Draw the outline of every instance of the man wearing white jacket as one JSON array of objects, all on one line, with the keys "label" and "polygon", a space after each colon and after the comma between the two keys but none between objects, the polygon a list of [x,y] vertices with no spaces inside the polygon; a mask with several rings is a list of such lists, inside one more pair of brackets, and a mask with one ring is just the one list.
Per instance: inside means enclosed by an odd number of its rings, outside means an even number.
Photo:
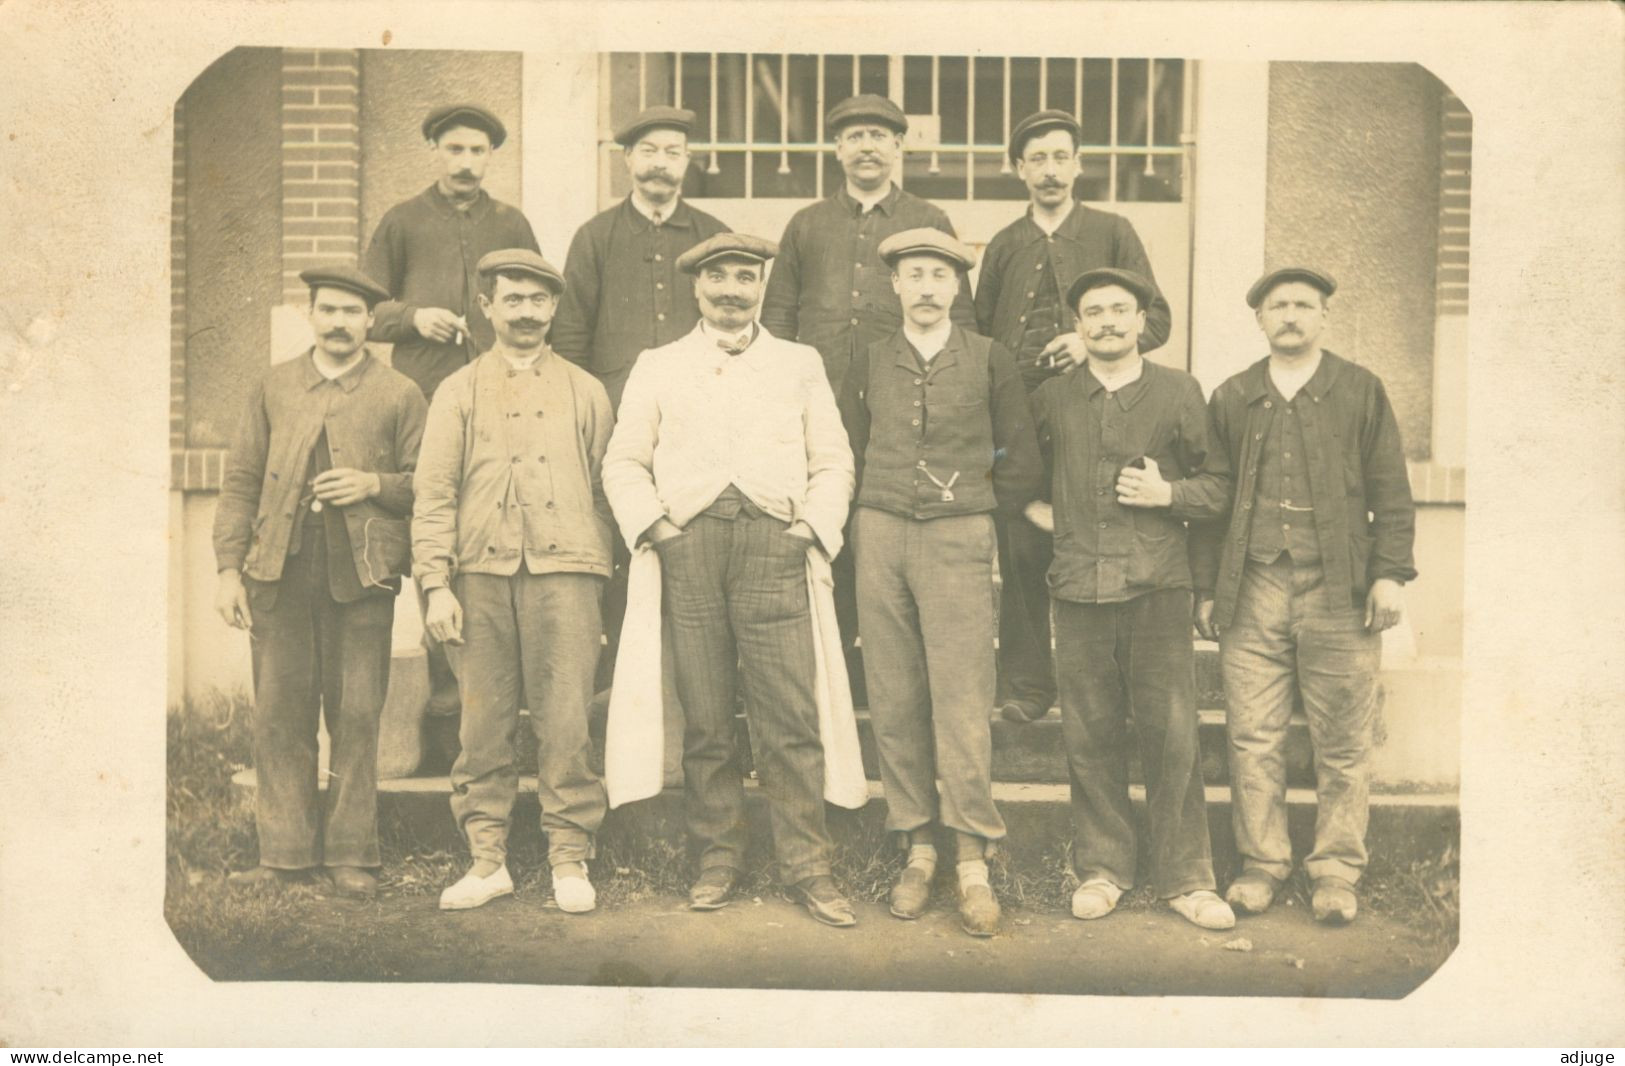
[{"label": "man wearing white jacket", "polygon": [[830,842],[824,818],[824,763],[815,702],[815,654],[807,588],[806,551],[815,544],[829,558],[838,553],[854,483],[851,449],[816,349],[773,337],[755,322],[773,242],[726,232],[707,239],[679,257],[678,268],[694,276],[702,320],[692,333],[641,354],[628,380],[603,467],[603,487],[628,545],[649,542],[661,557],[663,618],[670,632],[678,693],[685,709],[684,766],[687,823],[700,868],[689,903],[702,911],[724,906],[738,879],[746,843],[745,797],[732,724],[738,675],[758,752],[756,767],[769,803],[779,879],[818,921],[842,927],[855,924],[852,908],[830,877]]}]

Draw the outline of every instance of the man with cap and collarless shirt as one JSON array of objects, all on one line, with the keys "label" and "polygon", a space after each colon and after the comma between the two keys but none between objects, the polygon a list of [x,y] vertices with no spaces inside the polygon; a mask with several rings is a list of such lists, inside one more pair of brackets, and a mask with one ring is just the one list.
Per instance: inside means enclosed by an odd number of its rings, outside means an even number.
[{"label": "man with cap and collarless shirt", "polygon": [[871,710],[888,810],[887,829],[899,833],[908,858],[890,899],[896,916],[914,919],[926,908],[936,867],[935,830],[938,823],[954,833],[961,923],[973,936],[993,935],[1000,909],[989,885],[986,857],[1007,831],[992,798],[990,714],[995,688],[992,570],[995,553],[994,510],[1018,515],[1039,490],[1042,470],[1026,397],[1010,354],[1001,346],[948,319],[974,257],[968,247],[934,227],[896,233],[879,245],[904,316],[903,326],[854,359],[840,403],[857,461],[858,488],[853,528],[859,616]]},{"label": "man with cap and collarless shirt", "polygon": [[[379,306],[369,339],[393,344],[391,366],[414,381],[431,402],[440,383],[493,344],[492,324],[478,306],[477,262],[491,251],[517,247],[540,251],[529,223],[518,209],[493,199],[481,186],[491,154],[506,141],[506,128],[492,112],[470,103],[437,107],[426,116],[420,129],[430,149],[436,181],[421,193],[391,208],[378,224],[363,259],[363,268],[390,292],[391,298]],[[430,682],[428,737],[439,758],[449,757],[442,748],[453,747],[458,703],[455,650],[448,652],[426,633],[424,641]],[[419,589],[419,611],[427,607]]]},{"label": "man with cap and collarless shirt", "polygon": [[1056,538],[1048,585],[1055,599],[1056,659],[1074,819],[1073,868],[1081,883],[1072,900],[1073,915],[1086,920],[1106,916],[1135,881],[1140,850],[1129,792],[1130,737],[1136,738],[1147,791],[1151,880],[1159,899],[1203,929],[1231,929],[1235,914],[1216,893],[1200,757],[1191,627],[1192,587],[1185,521],[1218,519],[1229,505],[1229,478],[1223,450],[1210,444],[1203,390],[1190,374],[1143,360],[1137,344],[1156,290],[1147,278],[1126,270],[1099,268],[1078,275],[1064,297],[1088,351],[1081,369],[1044,381],[1031,396],[1033,416],[1050,475],[1044,499],[1027,505],[1028,520]]},{"label": "man with cap and collarless shirt", "polygon": [[[216,609],[229,625],[250,630],[255,692],[253,738],[260,865],[230,878],[233,885],[274,885],[322,866],[343,894],[373,896],[380,861],[376,813],[378,727],[388,680],[394,600],[410,561],[407,524],[426,405],[414,383],[369,355],[364,346],[374,307],[389,294],[373,280],[346,265],[300,273],[310,290],[309,318],[316,342],[306,355],[274,367],[258,385],[237,430],[221,488],[213,535],[219,575]],[[332,738],[328,789],[318,790],[318,717]]]},{"label": "man with cap and collarless shirt", "polygon": [[[899,187],[891,180],[909,123],[899,106],[883,96],[862,93],[834,105],[824,123],[846,178],[841,188],[832,195],[795,213],[786,227],[762,306],[761,324],[778,337],[811,345],[819,350],[832,391],[839,398],[850,363],[872,344],[897,332],[903,320],[888,268],[879,255],[879,243],[902,231],[929,226],[952,236],[954,228],[941,208]],[[857,631],[851,557],[843,556],[834,562],[835,602],[853,679],[863,674],[853,647]],[[963,277],[949,314],[953,322],[969,330],[977,328],[968,283]]]},{"label": "man with cap and collarless shirt", "polygon": [[733,725],[736,681],[742,684],[762,789],[768,799],[778,878],[793,898],[824,924],[850,926],[856,919],[831,876],[831,844],[824,817],[824,760],[816,707],[815,652],[808,593],[807,552],[816,545],[829,557],[839,552],[853,484],[852,455],[817,351],[761,330],[754,319],[773,242],[725,232],[682,253],[678,268],[693,276],[702,321],[682,339],[641,354],[629,378],[604,467],[605,489],[627,545],[650,541],[661,562],[663,628],[669,632],[685,719],[683,766],[687,827],[700,873],[690,892],[690,906],[704,911],[725,905],[738,880],[747,841],[745,800]]},{"label": "man with cap and collarless shirt", "polygon": [[[1131,223],[1119,215],[1085,206],[1074,198],[1082,130],[1073,116],[1061,110],[1044,110],[1026,117],[1012,130],[1008,153],[1031,198],[1028,211],[994,236],[983,256],[974,303],[981,333],[1000,341],[1014,356],[1029,395],[1040,383],[1085,359],[1086,346],[1062,297],[1084,271],[1105,267],[1129,270],[1152,286],[1138,351],[1153,350],[1167,341],[1171,310],[1158,289],[1144,248]],[[1020,723],[1046,715],[1056,696],[1055,667],[1051,657],[1050,606],[1045,576],[1052,559],[1052,538],[1029,523],[1019,519],[999,522],[1001,576],[1000,668],[1004,718]]]},{"label": "man with cap and collarless shirt", "polygon": [[[691,332],[700,318],[691,280],[676,269],[677,258],[694,245],[728,229],[723,222],[685,202],[680,195],[690,158],[687,143],[696,118],[692,111],[666,106],[648,108],[615,132],[633,187],[629,197],[583,224],[572,241],[565,264],[566,290],[549,339],[557,352],[593,373],[605,387],[613,407],[617,407],[631,366],[642,351],[668,344]],[[608,652],[600,666],[600,678],[610,678],[626,606],[628,553],[618,541],[615,546],[615,571],[606,593],[605,618]]]},{"label": "man with cap and collarless shirt", "polygon": [[556,900],[566,913],[591,911],[596,899],[585,868],[607,805],[602,781],[589,765],[588,711],[600,648],[602,590],[610,570],[611,520],[600,471],[613,420],[607,395],[597,379],[550,349],[545,338],[565,284],[561,273],[528,248],[490,252],[478,263],[480,306],[495,327],[494,347],[443,382],[431,407],[420,460],[413,530],[414,575],[428,595],[427,628],[441,641],[463,645],[461,752],[451,772],[453,812],[469,843],[473,864],[467,875],[441,893],[441,909],[468,909],[514,891],[505,859],[519,773],[511,740],[523,698],[539,743],[538,796]]},{"label": "man with cap and collarless shirt", "polygon": [[1401,621],[1404,583],[1414,579],[1415,511],[1397,418],[1377,376],[1319,346],[1337,283],[1314,267],[1289,266],[1266,273],[1246,293],[1270,350],[1268,356],[1218,386],[1208,404],[1215,448],[1225,450],[1236,483],[1228,521],[1203,528],[1194,553],[1198,632],[1218,642],[1226,697],[1234,830],[1244,872],[1227,888],[1226,899],[1245,914],[1263,912],[1291,871],[1283,748],[1293,706],[1301,699],[1313,747],[1318,810],[1313,851],[1303,863],[1313,885],[1312,908],[1316,920],[1342,924],[1356,917],[1356,884],[1367,862],[1368,786],[1379,695],[1380,633]]}]

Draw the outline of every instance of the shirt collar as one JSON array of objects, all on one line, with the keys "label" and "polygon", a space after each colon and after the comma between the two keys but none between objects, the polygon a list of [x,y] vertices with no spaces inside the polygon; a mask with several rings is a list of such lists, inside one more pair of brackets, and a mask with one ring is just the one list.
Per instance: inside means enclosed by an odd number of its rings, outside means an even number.
[{"label": "shirt collar", "polygon": [[[653,225],[652,213],[655,209],[653,205],[646,202],[634,191],[626,197],[630,213],[640,228],[648,228]],[[675,226],[687,228],[692,224],[692,218],[686,208],[686,203],[679,194],[666,208],[662,226]]]},{"label": "shirt collar", "polygon": [[1051,236],[1075,236],[1074,232],[1079,225],[1086,210],[1084,205],[1073,198],[1071,208],[1052,234],[1045,231],[1034,219],[1034,209],[1030,201],[1022,219],[1029,240],[1041,240]]},{"label": "shirt collar", "polygon": [[[875,204],[876,208],[889,217],[893,212],[901,194],[900,188],[894,182],[889,184],[888,192]],[[864,210],[862,203],[852,197],[844,182],[834,196],[853,215],[861,215]]]},{"label": "shirt collar", "polygon": [[[1302,389],[1317,400],[1324,398],[1332,389],[1339,375],[1340,358],[1324,347],[1321,351],[1321,361],[1315,372]],[[1249,404],[1264,399],[1271,389],[1268,372],[1269,359],[1267,355],[1244,372],[1245,398]]]},{"label": "shirt collar", "polygon": [[1030,202],[1026,217],[1033,227],[1043,236],[1049,236],[1059,234],[1064,230],[1077,212],[1079,207],[1078,202],[1074,199],[1068,201],[1067,212],[1056,225],[1052,231],[1048,231],[1037,221],[1035,208]]},{"label": "shirt collar", "polygon": [[[1125,410],[1133,407],[1144,394],[1147,383],[1153,372],[1150,361],[1141,356],[1141,372],[1136,379],[1122,386],[1107,396],[1116,398]],[[1105,391],[1105,386],[1095,375],[1092,368],[1086,364],[1083,368],[1085,393],[1091,398],[1097,393]]]},{"label": "shirt collar", "polygon": [[946,348],[952,334],[953,321],[945,315],[941,323],[936,327],[928,331],[915,331],[906,321],[902,328],[906,340],[925,361],[929,362],[931,358]]},{"label": "shirt collar", "polygon": [[464,214],[471,218],[479,218],[488,210],[491,198],[483,187],[479,189],[473,202],[466,210],[460,210],[440,189],[438,182],[433,182],[429,188],[427,194],[433,204],[442,212],[453,216]]},{"label": "shirt collar", "polygon": [[712,327],[702,318],[699,323],[699,329],[708,344],[715,345],[720,352],[722,343],[736,343],[742,337],[748,336],[745,351],[738,354],[746,354],[759,335],[758,324],[753,320],[745,330],[730,334],[719,331]]},{"label": "shirt collar", "polygon": [[364,374],[371,359],[369,352],[364,348],[355,365],[336,378],[327,378],[316,366],[314,353],[315,349],[313,345],[303,357],[301,377],[302,383],[307,391],[329,381],[339,386],[346,392],[353,391]]},{"label": "shirt collar", "polygon": [[[934,372],[956,364],[958,352],[963,348],[962,328],[950,321],[947,338],[941,349],[928,361],[924,363],[926,368]],[[911,372],[918,372],[922,363],[904,330],[900,327],[891,337],[895,365]]]}]

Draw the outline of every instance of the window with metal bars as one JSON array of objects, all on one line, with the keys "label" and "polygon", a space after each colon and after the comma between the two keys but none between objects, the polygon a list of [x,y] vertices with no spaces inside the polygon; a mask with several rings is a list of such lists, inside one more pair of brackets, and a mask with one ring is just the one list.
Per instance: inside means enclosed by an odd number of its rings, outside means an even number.
[{"label": "window with metal bars", "polygon": [[606,57],[610,129],[648,105],[673,104],[694,110],[698,122],[690,143],[695,160],[684,194],[699,198],[819,198],[838,188],[843,178],[823,123],[830,105],[858,92],[880,93],[900,103],[911,121],[901,177],[903,187],[933,200],[1025,200],[1028,194],[1005,153],[1010,129],[1026,115],[1045,108],[1063,108],[1078,117],[1083,130],[1082,169],[1076,191],[1081,200],[1103,203],[1182,201],[1189,133],[1189,87],[1184,60],[1132,59],[702,53],[616,53]]}]

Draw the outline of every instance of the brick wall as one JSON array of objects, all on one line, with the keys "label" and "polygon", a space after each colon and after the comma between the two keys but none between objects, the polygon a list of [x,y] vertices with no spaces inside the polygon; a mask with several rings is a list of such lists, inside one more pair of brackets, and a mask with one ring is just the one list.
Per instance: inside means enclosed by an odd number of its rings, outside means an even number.
[{"label": "brick wall", "polygon": [[1442,93],[1442,116],[1440,146],[1440,203],[1438,259],[1437,310],[1440,315],[1466,315],[1468,302],[1472,125],[1471,114],[1459,98],[1447,90]]},{"label": "brick wall", "polygon": [[284,303],[304,304],[308,291],[297,275],[313,265],[342,261],[355,265],[359,252],[360,59],[355,50],[284,51],[282,59],[282,264]]}]

